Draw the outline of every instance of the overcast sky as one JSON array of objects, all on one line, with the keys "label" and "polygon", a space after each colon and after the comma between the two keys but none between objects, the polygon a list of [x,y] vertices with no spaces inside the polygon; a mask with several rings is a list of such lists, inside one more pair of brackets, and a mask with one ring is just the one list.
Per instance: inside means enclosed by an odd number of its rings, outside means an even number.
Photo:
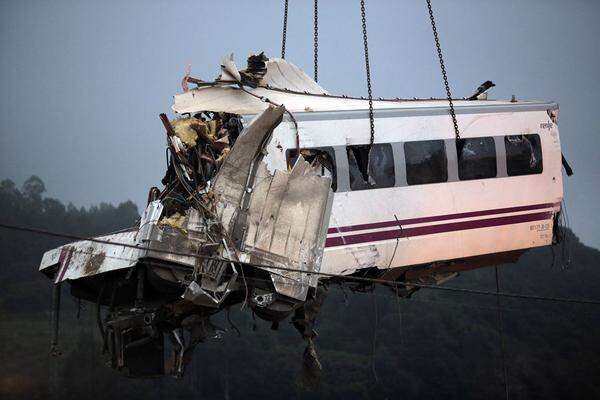
[{"label": "overcast sky", "polygon": [[[149,186],[158,185],[165,169],[164,133],[157,114],[170,111],[173,95],[181,91],[180,82],[188,63],[193,65],[193,76],[209,80],[216,76],[222,56],[233,51],[240,66],[249,53],[264,50],[267,55],[280,56],[283,1],[16,1],[1,0],[0,7],[0,77],[1,97],[0,178],[10,178],[21,184],[29,175],[38,174],[46,183],[49,195],[84,206],[104,201],[117,202],[130,199],[143,206]],[[574,177],[566,179],[566,200],[572,227],[585,243],[600,246],[598,231],[600,163],[598,130],[593,120],[597,114],[595,97],[600,93],[600,23],[600,1],[590,0],[477,0],[433,0],[451,84],[456,97],[470,94],[482,81],[490,79],[497,84],[491,97],[559,101],[562,149],[576,171]],[[425,0],[385,1],[366,0],[374,95],[383,97],[444,96]],[[358,95],[366,94],[358,0],[320,0],[319,83],[331,92]],[[312,0],[291,0],[286,58],[312,74]]]}]

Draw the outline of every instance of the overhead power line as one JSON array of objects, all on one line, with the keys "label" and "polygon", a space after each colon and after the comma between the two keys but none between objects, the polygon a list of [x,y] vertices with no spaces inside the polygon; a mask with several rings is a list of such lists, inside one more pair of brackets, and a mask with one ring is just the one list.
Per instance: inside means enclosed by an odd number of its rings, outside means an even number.
[{"label": "overhead power line", "polygon": [[600,305],[600,301],[584,299],[579,299],[533,295],[472,289],[444,286],[431,285],[419,283],[394,281],[382,279],[335,274],[322,272],[306,271],[285,267],[250,263],[227,259],[222,257],[209,256],[183,252],[160,249],[147,246],[143,246],[111,241],[98,238],[91,238],[78,235],[62,233],[29,227],[0,223],[0,227],[9,230],[25,232],[42,235],[74,240],[81,240],[108,245],[124,247],[150,251],[159,253],[226,262],[233,262],[244,265],[288,272],[292,272],[325,277],[330,278],[338,278],[358,282],[407,287],[414,287],[444,291],[489,296],[500,296],[508,298],[513,298],[554,302],[597,305]]}]

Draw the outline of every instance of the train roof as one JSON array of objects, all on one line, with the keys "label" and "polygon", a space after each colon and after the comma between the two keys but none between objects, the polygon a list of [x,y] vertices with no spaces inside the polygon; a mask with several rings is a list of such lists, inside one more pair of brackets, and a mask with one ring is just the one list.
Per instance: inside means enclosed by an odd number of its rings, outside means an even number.
[{"label": "train roof", "polygon": [[[174,96],[173,110],[180,114],[191,114],[204,111],[223,112],[245,115],[254,115],[263,111],[271,104],[284,105],[289,112],[302,114],[304,118],[309,113],[336,112],[346,112],[362,114],[368,109],[368,99],[330,94],[309,77],[299,68],[283,59],[265,59],[266,70],[257,74],[249,68],[239,71],[233,62],[232,55],[224,59],[221,68],[223,73],[213,82],[204,82],[193,78],[188,80],[198,85],[198,87]],[[380,99],[373,99],[373,107],[378,117],[395,116],[399,114],[424,115],[448,114],[448,99],[399,99]],[[509,112],[553,109],[559,107],[553,102],[536,101],[480,100],[454,99],[454,105],[457,113],[497,112]]]}]

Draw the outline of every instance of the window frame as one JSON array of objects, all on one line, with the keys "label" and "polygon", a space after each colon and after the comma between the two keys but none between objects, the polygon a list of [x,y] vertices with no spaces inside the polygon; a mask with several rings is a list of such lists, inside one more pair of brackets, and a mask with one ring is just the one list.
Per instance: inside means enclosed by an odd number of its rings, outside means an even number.
[{"label": "window frame", "polygon": [[[405,162],[406,182],[408,186],[413,186],[442,183],[447,183],[449,180],[449,159],[445,139],[428,139],[426,140],[421,140],[405,142],[403,144],[403,149]],[[443,167],[442,175],[437,179],[424,182],[421,180],[416,181],[411,178],[415,177],[411,173],[411,169],[417,164],[409,164],[409,151],[411,146],[414,146],[418,143],[436,143],[441,144],[440,150],[443,157],[437,164]],[[431,153],[433,158],[434,153]]]},{"label": "window frame", "polygon": [[[455,140],[456,154],[456,161],[458,180],[463,181],[498,178],[498,151],[495,139],[493,136],[476,136],[478,137],[460,138]],[[470,176],[465,173],[470,171],[463,171],[468,167],[461,167],[461,162],[462,149],[459,151],[460,142],[464,142],[463,147],[470,141],[476,141],[478,140],[489,140],[493,149],[493,175],[485,176]],[[462,162],[469,163],[480,161],[488,157],[488,156],[470,160],[464,159]]]},{"label": "window frame", "polygon": [[[331,187],[334,193],[337,192],[338,186],[338,168],[336,158],[335,150],[334,146],[320,146],[316,147],[300,147],[300,153],[304,150],[315,150],[322,151],[326,152],[331,159],[332,163],[333,171],[331,171],[332,177],[331,175],[332,183]],[[294,164],[289,161],[292,159],[291,153],[296,153],[296,148],[288,148],[285,152],[285,159],[287,168],[292,168],[298,158],[297,153],[294,158]]]},{"label": "window frame", "polygon": [[[368,149],[369,145],[364,145],[358,144],[345,146],[345,152],[347,157],[348,169],[349,190],[354,191],[371,190],[395,187],[397,182],[396,171],[396,166],[394,148],[391,143],[373,143],[371,151],[379,151],[379,148],[387,156],[390,158],[390,162],[385,165],[381,175],[373,174],[373,172],[379,172],[379,169],[374,169],[369,156],[367,160],[367,173],[369,176],[376,184],[372,185],[362,179],[362,186],[353,185],[353,169],[357,168],[359,174],[363,174],[357,164],[355,167],[351,161],[350,154],[353,148],[361,147]],[[387,173],[391,168],[391,182],[389,181],[390,177]],[[377,182],[379,177],[383,177],[384,181]]]},{"label": "window frame", "polygon": [[[542,174],[544,170],[544,154],[543,149],[542,138],[540,134],[536,133],[532,133],[530,134],[504,135],[503,140],[505,148],[505,152],[506,172],[508,177],[535,175]],[[537,148],[532,147],[535,156],[539,156],[539,170],[537,170],[537,165],[535,170],[531,173],[531,167],[529,172],[519,172],[515,173],[513,170],[511,174],[511,163],[515,163],[515,155],[509,154],[509,149],[510,147],[508,142],[510,141],[509,137],[514,137],[519,136],[527,138],[532,137],[536,138]],[[516,169],[517,167],[513,165],[513,169]],[[538,154],[535,154],[537,150]]]}]

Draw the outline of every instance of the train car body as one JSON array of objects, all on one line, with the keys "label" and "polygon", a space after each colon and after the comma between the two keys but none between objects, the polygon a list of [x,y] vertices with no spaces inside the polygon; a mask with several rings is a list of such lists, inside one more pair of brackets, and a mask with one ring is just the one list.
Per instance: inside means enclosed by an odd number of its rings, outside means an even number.
[{"label": "train car body", "polygon": [[[458,124],[461,128],[459,140],[454,137],[447,105],[439,101],[403,102],[392,108],[380,109],[375,101],[375,138],[369,163],[364,161],[370,143],[368,109],[315,111],[295,113],[299,131],[301,153],[326,155],[333,167],[334,197],[321,271],[335,274],[351,274],[362,268],[394,268],[544,246],[552,243],[555,217],[559,211],[563,195],[560,139],[557,124],[551,120],[558,109],[557,103],[505,101],[455,101]],[[266,158],[273,168],[281,168],[293,161],[296,145],[291,124],[283,124],[275,130]]]},{"label": "train car body", "polygon": [[[256,315],[275,323],[289,316],[309,344],[305,355],[317,363],[312,328],[324,280],[349,280],[357,275],[381,279],[410,296],[418,282],[439,283],[458,271],[514,260],[525,250],[554,243],[563,192],[562,158],[558,126],[558,105],[552,102],[456,99],[454,108],[460,135],[455,131],[447,100],[374,100],[372,121],[367,99],[331,95],[294,65],[262,55],[250,57],[247,69],[238,71],[231,57],[224,59],[218,80],[207,82],[185,77],[184,92],[175,96],[173,110],[180,116],[172,122],[162,113],[170,158],[163,189],[152,188],[138,228],[67,244],[45,253],[39,267],[55,284],[55,340],[57,344],[60,284],[70,282],[74,296],[97,304],[98,323],[113,366],[133,376],[181,374],[188,350],[206,338],[209,315],[237,303],[248,304]],[[169,335],[175,363],[165,367],[163,335]],[[186,89],[191,81],[198,88]],[[101,307],[109,311],[102,318]]]}]

